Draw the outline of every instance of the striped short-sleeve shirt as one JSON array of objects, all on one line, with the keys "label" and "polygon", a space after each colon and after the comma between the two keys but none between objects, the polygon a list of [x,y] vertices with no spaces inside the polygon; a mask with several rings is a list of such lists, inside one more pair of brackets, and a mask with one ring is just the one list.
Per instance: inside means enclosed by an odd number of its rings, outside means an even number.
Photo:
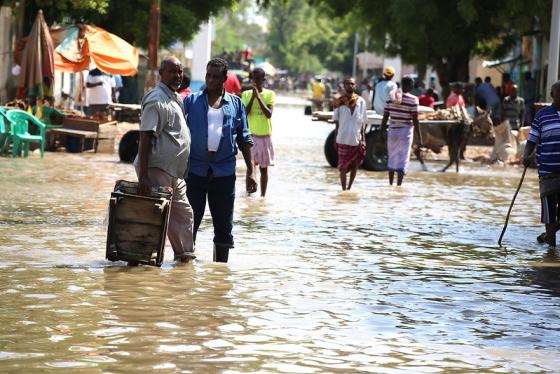
[{"label": "striped short-sleeve shirt", "polygon": [[532,123],[530,132],[527,140],[537,144],[536,154],[539,176],[543,176],[551,173],[560,174],[560,115],[552,104],[538,111]]},{"label": "striped short-sleeve shirt", "polygon": [[385,112],[388,113],[390,118],[389,127],[392,128],[411,126],[413,125],[413,119],[418,117],[418,111],[419,101],[417,97],[409,93],[402,93],[402,99],[400,104],[390,100],[386,102]]}]

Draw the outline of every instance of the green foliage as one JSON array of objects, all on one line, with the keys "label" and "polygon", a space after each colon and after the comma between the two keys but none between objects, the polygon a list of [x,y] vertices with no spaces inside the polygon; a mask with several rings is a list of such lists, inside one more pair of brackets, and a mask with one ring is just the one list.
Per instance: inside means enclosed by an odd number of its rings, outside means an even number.
[{"label": "green foliage", "polygon": [[[141,47],[147,47],[148,39],[149,19],[152,0],[27,0],[25,4],[25,28],[26,32],[30,29],[38,10],[42,8],[48,24],[67,20],[95,24]],[[224,7],[228,7],[237,2],[236,0],[214,0],[210,1],[188,0],[161,0],[160,5],[161,12],[160,45],[165,48],[177,40],[189,41],[198,31],[200,25],[208,20],[210,16],[215,14]],[[10,5],[14,6],[16,1],[9,1]]]},{"label": "green foliage", "polygon": [[[166,47],[178,40],[190,41],[198,31],[201,24],[207,21],[211,15],[215,14],[222,8],[231,6],[232,1],[226,0],[201,1],[197,0],[161,0],[160,9],[161,13],[160,46]],[[151,6],[151,0],[131,0],[123,1],[111,0],[106,15],[97,15],[93,20],[98,25],[118,35],[124,36],[128,40],[134,41],[136,45],[147,48],[149,18]]]},{"label": "green foliage", "polygon": [[273,64],[298,72],[322,73],[326,71],[338,71],[348,75],[352,68],[352,47],[353,33],[349,23],[343,19],[334,20],[318,10],[317,7],[310,6],[305,0],[271,0],[266,3],[269,23],[268,46],[268,54]]},{"label": "green foliage", "polygon": [[224,51],[228,52],[242,50],[248,45],[256,55],[263,55],[265,48],[265,32],[260,25],[253,22],[248,16],[252,10],[253,0],[242,0],[228,8],[223,9],[218,15],[215,20],[215,38],[212,46],[213,54],[218,54]]},{"label": "green foliage", "polygon": [[518,35],[532,32],[535,16],[540,20],[542,29],[547,30],[552,0],[531,1],[527,0],[459,0],[455,1],[443,0],[395,0],[391,1],[373,0],[308,0],[312,5],[324,7],[331,16],[354,14],[372,38],[375,50],[391,55],[400,55],[405,62],[416,64],[430,64],[436,68],[442,82],[468,79],[468,60],[475,53],[484,53],[495,57],[509,50]]},{"label": "green foliage", "polygon": [[[101,13],[105,12],[109,2],[108,0],[33,0],[27,0],[25,3],[25,7],[30,10],[43,9],[44,12],[54,11],[55,12],[68,12],[88,10],[93,10]],[[18,1],[16,0],[0,0],[0,7],[5,5],[13,7],[17,5]]]}]

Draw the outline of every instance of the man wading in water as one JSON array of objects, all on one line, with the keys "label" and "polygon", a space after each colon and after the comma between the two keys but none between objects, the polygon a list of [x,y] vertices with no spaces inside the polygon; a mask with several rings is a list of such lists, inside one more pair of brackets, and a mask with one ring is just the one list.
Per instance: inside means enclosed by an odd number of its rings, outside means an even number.
[{"label": "man wading in water", "polygon": [[[177,92],[183,77],[183,70],[180,61],[174,57],[168,57],[161,62],[160,72],[161,80],[156,87],[145,95],[142,104],[142,108],[139,149],[134,164],[138,177],[138,194],[143,195],[149,195],[152,187],[164,186],[173,188],[173,193],[167,235],[174,251],[176,261],[187,262],[195,258],[193,244],[193,213],[186,196],[186,184],[184,179],[187,170],[191,140],[190,134],[186,124],[181,106],[181,101]],[[129,265],[137,265],[132,261]]]},{"label": "man wading in water", "polygon": [[[350,190],[356,175],[358,166],[363,162],[365,154],[364,136],[364,126],[367,120],[366,107],[366,103],[364,99],[355,93],[356,84],[354,78],[347,78],[344,82],[345,94],[335,101],[333,117],[336,128],[335,146],[338,153],[338,163],[337,167],[340,173],[340,182],[343,190]],[[348,185],[346,175],[350,171],[350,177]]]},{"label": "man wading in water", "polygon": [[230,248],[235,247],[232,234],[236,175],[236,157],[238,146],[241,150],[247,167],[245,182],[247,193],[254,193],[257,189],[257,184],[254,178],[251,150],[253,143],[247,124],[245,108],[241,100],[238,96],[227,93],[224,88],[228,70],[228,63],[219,57],[208,61],[205,78],[206,88],[187,97],[184,101],[184,107],[192,139],[189,174],[187,180],[187,195],[194,213],[194,241],[203,217],[207,199],[210,208],[214,229],[214,262],[227,262]]},{"label": "man wading in water", "polygon": [[523,163],[526,167],[530,165],[531,161],[531,156],[536,147],[536,156],[538,168],[542,213],[541,214],[541,221],[545,224],[546,236],[541,235],[539,240],[546,240],[547,244],[552,248],[556,248],[556,233],[559,229],[560,209],[560,147],[558,143],[560,140],[560,81],[556,81],[551,88],[551,95],[553,99],[553,104],[542,109],[537,113],[532,123],[531,128],[524,153]]},{"label": "man wading in water", "polygon": [[415,130],[420,144],[422,144],[422,139],[419,127],[418,118],[418,107],[419,103],[418,98],[410,93],[413,87],[414,83],[413,79],[405,76],[402,80],[402,97],[398,97],[388,100],[386,105],[381,127],[382,134],[385,134],[385,130],[390,117],[389,129],[387,133],[388,163],[389,183],[393,186],[394,173],[397,172],[397,186],[401,186],[404,176],[408,171],[412,142],[413,144],[413,130]]}]

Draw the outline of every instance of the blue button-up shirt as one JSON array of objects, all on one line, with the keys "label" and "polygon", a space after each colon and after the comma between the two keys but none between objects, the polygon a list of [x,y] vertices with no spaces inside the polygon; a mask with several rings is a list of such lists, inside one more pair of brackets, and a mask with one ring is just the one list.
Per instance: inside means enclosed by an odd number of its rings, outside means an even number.
[{"label": "blue button-up shirt", "polygon": [[184,109],[187,121],[191,134],[191,147],[189,163],[189,173],[200,176],[207,176],[210,168],[214,176],[219,177],[235,175],[237,149],[245,143],[254,144],[248,128],[245,108],[240,97],[225,92],[221,101],[224,117],[221,140],[215,155],[211,160],[208,150],[208,115],[209,105],[207,91],[203,90],[188,96],[184,99]]}]

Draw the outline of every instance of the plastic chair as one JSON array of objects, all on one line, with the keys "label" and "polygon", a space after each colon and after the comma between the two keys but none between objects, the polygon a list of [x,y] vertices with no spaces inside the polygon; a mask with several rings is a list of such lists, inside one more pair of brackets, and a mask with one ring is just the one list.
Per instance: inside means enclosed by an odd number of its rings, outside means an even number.
[{"label": "plastic chair", "polygon": [[[46,125],[44,124],[31,114],[21,110],[11,110],[7,113],[7,117],[11,125],[11,134],[13,142],[13,157],[17,157],[21,152],[20,145],[24,152],[24,157],[28,157],[29,145],[30,142],[37,142],[40,144],[41,156],[43,159],[44,155]],[[33,135],[29,133],[29,124],[33,124],[39,128],[39,135]]]},{"label": "plastic chair", "polygon": [[7,151],[11,138],[9,122],[7,118],[7,112],[4,108],[0,108],[0,154],[3,154]]},{"label": "plastic chair", "polygon": [[[55,128],[63,128],[62,120],[68,116],[54,108],[47,105],[42,105],[42,121],[46,126],[47,130]],[[36,115],[38,109],[36,105],[33,108],[33,114]]]}]

